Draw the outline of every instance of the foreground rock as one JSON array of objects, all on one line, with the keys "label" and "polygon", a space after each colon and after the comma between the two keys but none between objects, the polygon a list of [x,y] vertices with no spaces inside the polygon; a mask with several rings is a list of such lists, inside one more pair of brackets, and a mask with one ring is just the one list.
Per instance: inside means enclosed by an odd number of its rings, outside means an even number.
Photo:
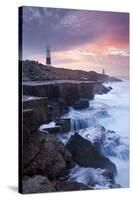
[{"label": "foreground rock", "polygon": [[51,192],[55,192],[56,191],[54,187],[50,181],[49,181],[47,177],[38,175],[31,177],[24,177],[23,182],[23,192],[24,194],[33,193]]},{"label": "foreground rock", "polygon": [[23,122],[24,120],[23,129],[23,174],[22,192],[25,193],[49,192],[60,191],[65,191],[82,190],[89,189],[89,187],[81,183],[77,183],[75,180],[70,182],[58,180],[58,178],[68,174],[68,170],[76,164],[72,161],[72,157],[70,152],[66,149],[63,143],[54,135],[48,134],[50,133],[37,131],[38,125],[39,125],[39,121],[36,122],[34,115],[34,111],[30,109],[26,109],[23,113]]},{"label": "foreground rock", "polygon": [[32,176],[38,174],[46,176],[51,179],[55,178],[61,175],[63,175],[67,167],[71,161],[71,154],[66,150],[64,145],[56,136],[47,134],[41,132],[37,132],[39,121],[37,122],[34,117],[34,112],[31,110],[25,110],[23,114],[23,166],[23,175]]},{"label": "foreground rock", "polygon": [[100,151],[102,151],[105,156],[116,156],[123,160],[128,160],[129,158],[129,145],[124,143],[123,142],[121,137],[116,132],[111,130],[107,130],[102,126],[98,126],[96,127],[92,127],[80,130],[79,129],[79,134],[87,140],[92,142]]},{"label": "foreground rock", "polygon": [[55,181],[54,184],[57,191],[69,191],[84,190],[88,190],[93,189],[91,188],[86,185],[82,183],[71,181]]},{"label": "foreground rock", "polygon": [[[22,104],[23,111],[24,110],[33,110],[31,111],[35,113],[32,116],[32,122],[33,120],[40,125],[41,124],[48,121],[48,101],[47,97],[38,97],[23,95]],[[28,121],[31,125],[30,119],[31,121],[31,117],[29,119],[27,118]]]},{"label": "foreground rock", "polygon": [[73,160],[79,164],[80,166],[87,167],[97,168],[106,169],[110,171],[113,175],[116,175],[116,171],[117,172],[115,164],[111,162],[108,158],[104,156],[100,150],[89,141],[88,141],[82,137],[77,133],[73,134],[75,135],[72,135],[68,142],[66,146],[67,149],[71,152]]},{"label": "foreground rock", "polygon": [[64,174],[67,168],[67,167],[71,161],[71,154],[66,150],[64,145],[56,136],[44,134],[36,132],[31,135],[27,136],[27,134],[24,138],[24,142],[23,155],[24,155],[23,160],[23,167],[24,175],[33,176],[33,175],[40,174],[48,177],[50,180],[60,176]]}]

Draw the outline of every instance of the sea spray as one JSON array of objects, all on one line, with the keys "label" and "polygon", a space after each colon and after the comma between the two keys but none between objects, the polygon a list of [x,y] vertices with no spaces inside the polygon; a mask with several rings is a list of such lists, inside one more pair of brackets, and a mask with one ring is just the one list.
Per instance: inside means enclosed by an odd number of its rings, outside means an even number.
[{"label": "sea spray", "polygon": [[[82,110],[75,110],[71,107],[69,113],[64,116],[71,118],[71,132],[63,136],[62,137],[63,142],[66,143],[75,130],[78,130],[80,135],[86,138],[86,134],[88,131],[91,135],[87,137],[90,141],[97,134],[100,138],[100,132],[97,130],[94,135],[94,129],[99,127],[105,127],[106,131],[108,132],[109,138],[105,138],[101,140],[102,144],[102,149],[107,156],[116,164],[118,173],[115,181],[123,187],[128,187],[129,185],[129,136],[128,138],[129,130],[129,84],[128,80],[124,80],[121,82],[113,82],[105,85],[110,85],[113,89],[107,94],[99,95],[95,95],[95,99],[90,101],[90,107],[86,109]],[[119,139],[119,146],[115,141]],[[89,128],[91,130],[86,131],[85,128]]]}]

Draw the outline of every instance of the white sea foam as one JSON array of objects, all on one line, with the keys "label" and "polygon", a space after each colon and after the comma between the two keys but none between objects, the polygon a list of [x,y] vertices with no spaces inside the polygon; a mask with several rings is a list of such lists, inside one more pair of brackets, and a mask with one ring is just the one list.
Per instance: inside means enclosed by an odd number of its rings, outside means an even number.
[{"label": "white sea foam", "polygon": [[[89,109],[79,110],[78,111],[71,108],[69,113],[64,117],[70,117],[72,123],[71,131],[68,135],[64,135],[62,138],[64,144],[75,130],[80,130],[79,133],[84,137],[89,140],[93,141],[95,137],[100,137],[100,133],[96,127],[103,126],[107,130],[112,130],[115,132],[111,139],[106,138],[104,145],[107,154],[110,159],[116,164],[118,173],[115,181],[123,187],[129,187],[129,167],[128,154],[129,148],[128,150],[129,140],[129,80],[123,80],[123,82],[113,82],[105,85],[113,87],[110,93],[101,95],[96,95],[94,100],[91,100]],[[120,141],[119,145],[114,146],[116,137],[120,137]],[[110,155],[108,154],[111,150],[111,147],[114,152],[115,156]],[[87,173],[82,173],[82,183],[85,178],[83,175]],[[89,128],[89,130],[85,131],[85,128]],[[88,132],[91,133],[87,136]],[[109,152],[107,152],[108,148]],[[80,168],[79,174],[81,170]]]},{"label": "white sea foam", "polygon": [[96,107],[104,102],[107,106],[108,108],[108,112],[110,116],[109,118],[105,118],[100,120],[100,124],[106,128],[107,129],[114,130],[121,137],[122,145],[117,148],[116,147],[117,156],[115,157],[111,157],[111,160],[116,164],[118,171],[117,177],[116,178],[116,182],[120,184],[121,184],[122,187],[128,187],[129,185],[129,160],[125,159],[125,157],[120,157],[123,155],[123,151],[128,153],[129,137],[129,81],[127,80],[122,81],[124,82],[115,82],[110,85],[113,89],[111,92],[106,95],[96,95],[95,100],[90,104],[95,107]]},{"label": "white sea foam", "polygon": [[104,189],[114,187],[118,188],[120,186],[112,182],[112,177],[110,177],[107,170],[98,168],[98,169],[91,168],[87,167],[88,168],[81,167],[77,165],[75,167],[70,170],[69,179],[67,180],[71,181],[75,181],[80,183],[84,183],[86,185],[95,189],[99,189],[104,188]]},{"label": "white sea foam", "polygon": [[42,124],[39,128],[40,131],[43,131],[44,129],[56,127],[56,123],[55,122],[51,122],[47,124]]}]

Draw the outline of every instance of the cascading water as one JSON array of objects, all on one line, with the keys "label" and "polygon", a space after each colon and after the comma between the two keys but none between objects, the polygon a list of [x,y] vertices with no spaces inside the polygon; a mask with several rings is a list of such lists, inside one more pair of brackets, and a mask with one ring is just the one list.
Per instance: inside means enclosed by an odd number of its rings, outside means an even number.
[{"label": "cascading water", "polygon": [[76,110],[71,107],[70,106],[70,110],[69,113],[64,116],[67,117],[71,119],[71,132],[73,132],[73,131],[87,128],[91,126],[96,126],[94,125],[98,124],[99,119],[106,118],[104,117],[109,117],[109,115],[105,109],[105,107],[103,107],[99,109],[96,109],[92,107],[94,106],[90,106],[89,108],[82,110]]},{"label": "cascading water", "polygon": [[70,108],[69,117],[70,115],[71,121],[71,132],[78,130],[88,128],[86,127],[90,127],[89,126],[91,119],[87,118],[83,113],[77,111],[72,108]]}]

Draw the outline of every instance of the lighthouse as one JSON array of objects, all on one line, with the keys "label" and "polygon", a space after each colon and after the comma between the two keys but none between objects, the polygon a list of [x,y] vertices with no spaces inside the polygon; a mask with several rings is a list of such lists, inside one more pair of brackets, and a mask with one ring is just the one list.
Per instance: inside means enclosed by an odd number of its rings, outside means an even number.
[{"label": "lighthouse", "polygon": [[50,48],[47,44],[46,49],[46,65],[51,65],[51,59],[50,52]]},{"label": "lighthouse", "polygon": [[103,74],[105,74],[105,71],[103,67],[102,75]]}]

